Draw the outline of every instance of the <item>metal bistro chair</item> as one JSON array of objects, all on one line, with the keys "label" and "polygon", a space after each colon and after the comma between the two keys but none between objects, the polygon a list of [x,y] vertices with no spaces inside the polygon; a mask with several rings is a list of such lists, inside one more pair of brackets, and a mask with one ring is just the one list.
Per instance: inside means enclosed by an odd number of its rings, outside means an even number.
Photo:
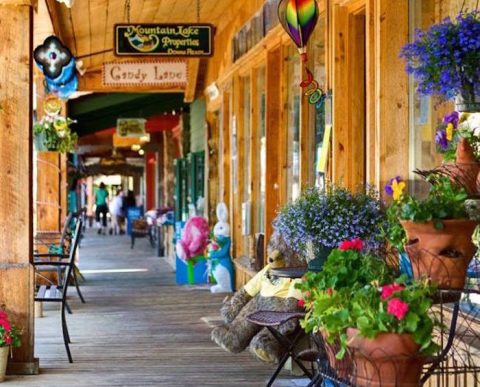
[{"label": "metal bistro chair", "polygon": [[[68,257],[67,253],[72,243],[72,235],[71,228],[75,226],[81,218],[70,212],[65,221],[61,237],[59,242],[55,243],[51,239],[48,243],[42,235],[37,242],[47,247],[48,247],[48,253],[42,253],[34,252],[34,259],[39,258],[56,256],[61,259],[60,254]],[[71,278],[76,288],[77,293],[82,303],[86,302],[80,289],[79,285],[78,276],[80,276],[84,282],[85,279],[74,262],[73,265],[73,269],[71,274]],[[58,272],[60,276],[60,267],[52,268]],[[71,315],[71,309],[67,306],[67,310]],[[79,243],[82,234],[80,228]],[[49,270],[41,270],[45,272]],[[52,238],[50,235],[48,238]]]},{"label": "metal bistro chair", "polygon": [[305,334],[298,324],[295,331],[291,336],[286,336],[282,334],[275,328],[293,319],[298,319],[304,317],[306,313],[300,312],[261,311],[258,311],[247,316],[246,319],[250,322],[266,328],[270,331],[275,338],[286,351],[279,363],[274,373],[271,377],[267,384],[267,387],[271,386],[287,361],[290,357],[298,365],[309,379],[313,379],[313,375],[302,363],[302,361],[310,361],[310,356],[304,358],[301,353],[296,353],[296,347],[298,342]]},{"label": "metal bistro chair", "polygon": [[59,285],[46,285],[38,286],[35,296],[35,301],[44,302],[52,302],[61,303],[61,316],[63,337],[66,350],[69,361],[71,364],[73,361],[69,346],[70,338],[67,326],[65,313],[66,309],[66,299],[70,276],[71,277],[74,264],[75,255],[78,245],[81,232],[82,221],[78,219],[70,249],[69,255],[59,254],[51,254],[50,258],[68,258],[67,261],[58,260],[60,261],[34,261],[35,268],[40,267],[56,267],[63,268],[64,272],[59,281]]}]

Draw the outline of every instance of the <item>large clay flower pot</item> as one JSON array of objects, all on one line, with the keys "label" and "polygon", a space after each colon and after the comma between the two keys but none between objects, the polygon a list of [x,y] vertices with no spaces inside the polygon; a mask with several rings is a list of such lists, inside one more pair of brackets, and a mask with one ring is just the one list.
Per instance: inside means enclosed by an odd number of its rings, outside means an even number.
[{"label": "large clay flower pot", "polygon": [[419,345],[415,343],[411,334],[382,333],[373,339],[369,339],[358,336],[358,329],[348,328],[347,333],[349,346],[352,352],[353,361],[355,365],[354,380],[355,385],[361,387],[418,387],[425,358],[419,354]]},{"label": "large clay flower pot", "polygon": [[10,346],[4,346],[4,347],[0,347],[0,382],[3,382],[5,379],[7,364]]},{"label": "large clay flower pot", "polygon": [[469,263],[473,257],[476,249],[472,241],[472,235],[479,222],[472,220],[461,219],[457,220],[443,220],[443,229],[435,229],[433,222],[417,223],[409,221],[400,221],[406,232],[408,241],[405,247],[411,262],[414,278],[428,277],[437,283],[440,288],[453,289],[462,289],[465,283],[466,271]]}]

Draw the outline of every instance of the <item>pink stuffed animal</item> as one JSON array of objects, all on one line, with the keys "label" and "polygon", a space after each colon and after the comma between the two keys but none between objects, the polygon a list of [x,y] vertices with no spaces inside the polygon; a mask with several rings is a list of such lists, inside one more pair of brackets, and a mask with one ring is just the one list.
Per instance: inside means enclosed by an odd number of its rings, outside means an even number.
[{"label": "pink stuffed animal", "polygon": [[185,261],[191,258],[201,254],[204,252],[207,246],[209,235],[209,226],[207,220],[202,217],[193,217],[188,220],[182,233],[181,240],[176,243],[176,251],[179,258]]}]

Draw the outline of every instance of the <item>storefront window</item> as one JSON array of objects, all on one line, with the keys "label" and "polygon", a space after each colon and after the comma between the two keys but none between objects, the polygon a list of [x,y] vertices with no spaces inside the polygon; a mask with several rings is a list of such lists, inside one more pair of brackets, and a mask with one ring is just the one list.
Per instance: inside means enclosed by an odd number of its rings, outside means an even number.
[{"label": "storefront window", "polygon": [[265,102],[265,67],[258,69],[256,82],[257,92],[256,100],[257,106],[257,117],[258,129],[257,134],[259,138],[257,144],[258,148],[256,151],[259,156],[259,162],[255,164],[256,174],[259,178],[253,180],[254,187],[257,191],[258,203],[256,210],[256,228],[255,232],[259,233],[263,233],[265,228],[265,224],[264,216],[265,210],[266,168],[266,126],[265,113],[266,109]]},{"label": "storefront window", "polygon": [[[413,171],[418,170],[430,170],[440,165],[442,161],[441,155],[436,151],[435,136],[436,128],[444,115],[453,109],[452,103],[442,103],[435,97],[422,95],[416,92],[417,85],[412,77],[410,80],[410,93],[409,98],[410,114],[410,150],[409,161],[411,174],[410,176],[411,184],[409,184],[411,193],[420,196],[426,194],[428,186],[424,181],[416,175]],[[434,23],[442,10],[446,10],[448,7],[441,7],[436,0],[410,0],[410,40],[414,39],[416,29],[420,29],[424,30]],[[440,17],[446,17],[447,13]]]},{"label": "storefront window", "polygon": [[[323,160],[328,154],[324,148],[325,127],[326,123],[325,118],[325,102],[310,106],[310,121],[313,126],[312,134],[314,145],[314,153],[312,169],[314,172],[314,184],[318,187],[323,188],[325,184],[326,160]],[[314,64],[311,69],[314,75],[314,79],[318,81],[321,88],[324,89],[326,81],[325,56],[325,14],[319,16],[315,31],[310,41],[309,50],[309,54],[310,62]]]},{"label": "storefront window", "polygon": [[301,98],[301,89],[299,85],[301,81],[301,68],[300,59],[296,48],[290,45],[288,60],[288,77],[287,88],[288,92],[287,121],[288,144],[287,173],[287,196],[289,200],[294,200],[298,197],[300,190],[300,151],[299,147],[300,133],[300,120]]}]

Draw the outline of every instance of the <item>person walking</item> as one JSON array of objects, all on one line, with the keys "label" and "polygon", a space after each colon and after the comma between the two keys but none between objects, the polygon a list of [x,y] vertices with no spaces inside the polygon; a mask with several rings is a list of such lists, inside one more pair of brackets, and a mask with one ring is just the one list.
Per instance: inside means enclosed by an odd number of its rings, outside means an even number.
[{"label": "person walking", "polygon": [[[96,191],[95,196],[96,212],[95,210],[96,216],[96,220],[98,228],[98,234],[102,234],[102,230],[104,235],[106,234],[107,222],[108,204],[107,206],[108,193],[103,182],[101,182],[98,190]],[[102,216],[102,219],[99,218]]]},{"label": "person walking", "polygon": [[123,192],[120,188],[117,192],[116,196],[111,199],[109,208],[111,216],[111,228],[109,232],[111,236],[111,234],[117,235],[122,233],[121,223],[120,223],[122,215],[123,197]]}]

